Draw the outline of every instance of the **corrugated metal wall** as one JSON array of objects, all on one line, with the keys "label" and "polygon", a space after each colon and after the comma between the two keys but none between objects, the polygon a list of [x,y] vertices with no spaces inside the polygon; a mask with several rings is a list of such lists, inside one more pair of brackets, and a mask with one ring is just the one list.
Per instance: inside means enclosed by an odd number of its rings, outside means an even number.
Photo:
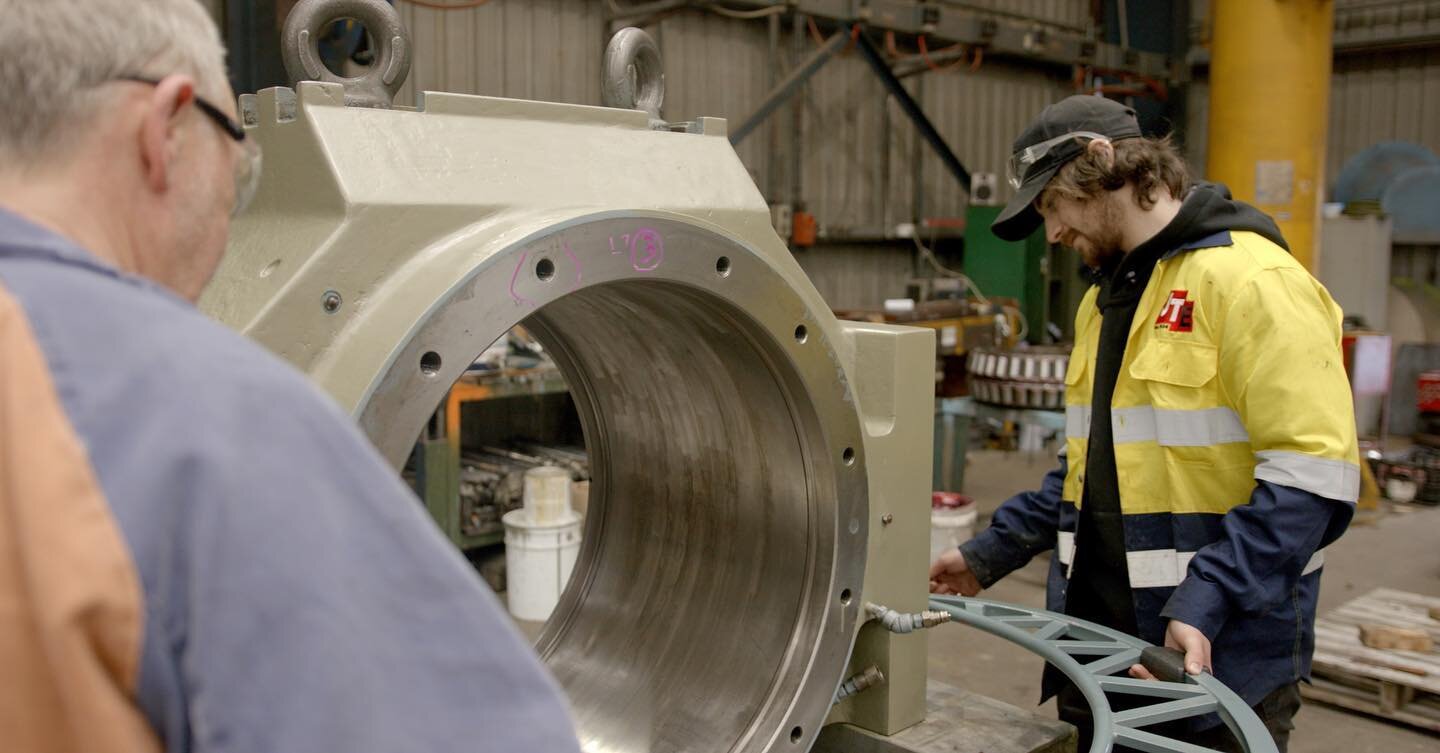
[{"label": "corrugated metal wall", "polygon": [[[704,116],[727,117],[733,126],[751,112],[771,88],[767,22],[762,20],[735,20],[693,10],[675,15],[648,29],[660,47],[666,73],[666,96],[662,116],[667,120],[682,121]],[[737,151],[759,186],[765,190],[768,171],[765,129],[752,134]],[[788,46],[788,28],[782,35],[782,50]],[[597,25],[597,37],[603,33]]]},{"label": "corrugated metal wall", "polygon": [[415,53],[409,80],[396,101],[411,103],[417,91],[428,90],[598,105],[600,68],[603,51],[604,3],[591,0],[495,0],[474,9],[439,11],[401,1],[396,4],[410,32]]},{"label": "corrugated metal wall", "polygon": [[[438,11],[402,2],[398,4],[412,35],[416,56],[409,81],[398,101],[411,102],[416,91],[427,89],[598,105],[600,68],[604,37],[604,3],[591,0],[495,0],[473,10]],[[884,88],[854,52],[832,59],[805,90],[806,127],[803,142],[805,200],[821,220],[869,230],[910,219],[912,127],[892,101],[886,116]],[[737,124],[759,104],[772,85],[772,74],[766,22],[735,20],[697,11],[675,14],[650,29],[662,49],[666,70],[667,97],[663,115],[673,121],[704,115],[726,118]],[[975,72],[928,73],[908,80],[912,93],[920,81],[923,105],[963,162],[973,171],[999,171],[1014,135],[1040,108],[1069,92],[1065,77],[1045,76],[1032,69],[991,61]],[[925,214],[954,215],[962,209],[963,194],[926,148],[924,152]],[[959,6],[994,6],[1071,25],[1084,23],[1085,0],[1029,0],[1023,3],[981,0]],[[768,181],[768,125],[742,142],[739,153],[763,190]],[[791,64],[791,31],[787,22],[781,32],[781,65]],[[787,109],[773,116],[787,142],[792,122]]]},{"label": "corrugated metal wall", "polygon": [[[874,236],[912,218],[917,189],[922,217],[963,217],[966,195],[922,141],[919,181],[914,170],[915,129],[854,51],[833,58],[795,101],[806,113],[800,141],[802,201],[831,239]],[[409,81],[397,101],[412,102],[416,92],[425,89],[598,105],[600,66],[605,38],[605,3],[598,0],[494,0],[474,10],[436,11],[401,1],[397,4],[413,38],[415,59]],[[665,119],[686,120],[702,115],[724,117],[736,125],[759,105],[777,77],[816,46],[808,33],[797,55],[788,18],[779,31],[779,71],[772,62],[767,21],[730,19],[696,10],[674,14],[649,29],[660,45],[666,71]],[[905,82],[971,172],[1001,172],[1013,137],[1045,105],[1068,94],[1068,78],[998,61],[984,61],[979,69],[913,76]],[[806,255],[805,266],[837,306],[877,305],[883,297],[900,295],[910,273],[908,248],[905,244],[837,246],[828,243]],[[740,145],[738,151],[760,188],[774,201],[789,201],[793,114],[787,106]],[[1087,24],[1088,0],[973,0],[950,5],[1033,17],[1077,28]],[[773,126],[780,159],[770,165]],[[1001,197],[1010,194],[1001,176]]]},{"label": "corrugated metal wall", "polygon": [[[1440,154],[1440,48],[1376,52],[1338,52],[1334,60],[1330,97],[1325,179],[1328,187],[1348,159],[1367,147],[1380,142],[1399,140],[1423,144]],[[1440,31],[1440,3],[1435,0],[1336,0],[1334,42],[1338,49],[1348,45],[1379,44],[1398,35],[1433,34]],[[1197,168],[1203,169],[1205,150],[1205,120],[1208,115],[1208,84],[1202,80],[1191,87],[1188,128],[1187,156]],[[1208,38],[1210,4],[1208,0],[1192,0],[1192,28],[1199,31],[1197,38]]]},{"label": "corrugated metal wall", "polygon": [[[916,193],[923,217],[952,217],[964,214],[965,193],[922,142],[919,180],[914,171],[915,131],[854,52],[832,59],[797,101],[806,114],[800,139],[801,199],[832,239],[873,235],[913,218]],[[606,10],[604,0],[494,0],[476,9],[444,12],[399,1],[398,6],[413,35],[416,60],[400,102],[412,101],[415,90],[428,89],[598,105]],[[778,75],[771,58],[766,20],[732,20],[698,10],[674,14],[650,29],[661,46],[667,77],[666,119],[683,120],[702,115],[726,117],[735,125],[757,106]],[[1440,49],[1342,55],[1336,59],[1332,88],[1327,178],[1331,180],[1348,158],[1369,145],[1386,140],[1416,141],[1440,152]],[[906,80],[952,148],[972,172],[1000,172],[1012,138],[1039,109],[1069,93],[1069,81],[1033,68],[986,60],[978,72],[927,73]],[[910,274],[904,244],[837,246],[832,243],[806,256],[805,266],[842,305],[874,305]],[[759,186],[774,201],[788,201],[793,117],[787,106],[737,150]],[[951,7],[1028,17],[1081,30],[1088,26],[1089,0],[946,0]],[[1419,0],[1378,4],[1371,0],[1338,0],[1337,42],[1372,32],[1372,24],[1415,24],[1408,7],[1429,7]],[[1206,85],[1194,85],[1187,156],[1203,170]],[[780,31],[779,59],[784,69],[796,59],[788,19]],[[1195,23],[1202,27],[1209,3],[1195,0]],[[770,165],[773,126],[780,159]],[[815,47],[807,34],[801,55]],[[1010,194],[1002,179],[1001,197]]]},{"label": "corrugated metal wall", "polygon": [[[1005,180],[1005,165],[1017,135],[1047,105],[1073,93],[1071,81],[1067,76],[1048,76],[1037,73],[1033,68],[988,62],[975,74],[968,71],[925,75],[924,106],[937,127],[972,172],[992,172],[1000,175],[1001,196],[1006,199],[1012,194]],[[937,159],[923,161],[927,190],[922,209],[924,216],[955,216],[963,214],[966,197]]]},{"label": "corrugated metal wall", "polygon": [[1327,183],[1333,180],[1346,161],[1364,148],[1379,142],[1399,140],[1422,144],[1440,154],[1440,49],[1432,49],[1350,55],[1336,58],[1332,80],[1327,159]]},{"label": "corrugated metal wall", "polygon": [[[962,218],[968,195],[925,142],[920,139],[920,173],[917,187],[913,156],[917,139],[916,130],[865,63],[853,55],[832,61],[817,76],[803,99],[807,117],[802,141],[803,199],[830,235],[870,235],[913,219],[915,190],[920,190],[919,215],[923,218]],[[1068,94],[1069,81],[1003,63],[989,62],[973,73],[967,67],[950,73],[929,73],[907,79],[906,84],[955,153],[971,172],[1001,173],[1001,197],[1008,198],[1011,189],[1003,180],[1004,164],[1015,136],[1044,106]]]},{"label": "corrugated metal wall", "polygon": [[912,277],[911,256],[908,245],[827,243],[813,248],[797,251],[795,257],[830,306],[837,309],[878,308],[886,298],[903,297],[908,280]]}]

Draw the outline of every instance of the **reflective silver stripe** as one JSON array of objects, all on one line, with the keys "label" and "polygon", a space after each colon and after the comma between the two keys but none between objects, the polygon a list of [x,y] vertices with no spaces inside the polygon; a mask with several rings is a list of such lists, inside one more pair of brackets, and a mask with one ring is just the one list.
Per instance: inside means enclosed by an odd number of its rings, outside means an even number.
[{"label": "reflective silver stripe", "polygon": [[[1160,549],[1127,552],[1126,556],[1130,585],[1135,588],[1145,588],[1178,586],[1184,571],[1180,564],[1181,554],[1173,549]],[[1194,552],[1185,554],[1193,557]]]},{"label": "reflective silver stripe", "polygon": [[1113,441],[1118,444],[1155,440],[1157,435],[1156,412],[1151,406],[1132,406],[1134,407],[1116,408],[1112,407],[1111,414]]},{"label": "reflective silver stripe", "polygon": [[[1114,442],[1118,444],[1147,441],[1154,441],[1163,446],[1188,446],[1201,447],[1229,443],[1249,442],[1249,436],[1237,413],[1228,407],[1190,410],[1156,409],[1152,406],[1134,406],[1110,409]],[[1066,432],[1068,438],[1088,438],[1090,424],[1093,412],[1090,406],[1068,406]]]},{"label": "reflective silver stripe", "polygon": [[1257,464],[1254,474],[1256,479],[1307,491],[1328,499],[1353,503],[1357,501],[1360,487],[1360,470],[1357,465],[1346,461],[1318,457],[1289,451],[1269,450],[1256,452]]},{"label": "reflective silver stripe", "polygon": [[1057,556],[1062,564],[1068,566],[1072,564],[1073,560],[1075,545],[1075,533],[1062,531],[1058,532],[1056,550]]},{"label": "reflective silver stripe", "polygon": [[1088,439],[1091,419],[1091,405],[1073,405],[1066,408],[1066,439]]},{"label": "reflective silver stripe", "polygon": [[1238,414],[1227,406],[1200,410],[1156,410],[1157,442],[1165,446],[1208,446],[1228,443],[1249,442],[1250,438]]},{"label": "reflective silver stripe", "polygon": [[[1177,587],[1187,574],[1189,565],[1196,552],[1179,552],[1173,549],[1158,549],[1128,552],[1126,556],[1130,585],[1135,588]],[[1319,550],[1309,559],[1301,575],[1307,575],[1320,569],[1324,563],[1324,550]]]},{"label": "reflective silver stripe", "polygon": [[1176,557],[1177,557],[1179,573],[1182,580],[1188,572],[1188,567],[1196,552],[1177,552]]}]

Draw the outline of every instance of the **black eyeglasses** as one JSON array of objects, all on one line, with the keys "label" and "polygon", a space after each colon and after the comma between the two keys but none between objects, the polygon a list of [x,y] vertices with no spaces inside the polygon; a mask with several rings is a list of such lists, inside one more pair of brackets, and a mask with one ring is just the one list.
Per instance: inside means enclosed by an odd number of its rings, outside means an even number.
[{"label": "black eyeglasses", "polygon": [[[212,103],[197,94],[194,98],[194,103],[199,110],[219,125],[234,141],[241,142],[246,139],[246,134],[241,124],[237,122]],[[118,80],[129,81],[157,86],[162,82],[158,79],[136,76],[121,76]]]},{"label": "black eyeglasses", "polygon": [[[231,118],[211,102],[196,94],[193,99],[195,106],[241,146],[245,156],[235,164],[235,202],[232,208],[232,216],[240,214],[252,200],[258,188],[262,162],[261,150],[255,140],[248,137],[242,125]],[[119,76],[116,80],[157,86],[162,82],[158,79],[139,76]]]}]

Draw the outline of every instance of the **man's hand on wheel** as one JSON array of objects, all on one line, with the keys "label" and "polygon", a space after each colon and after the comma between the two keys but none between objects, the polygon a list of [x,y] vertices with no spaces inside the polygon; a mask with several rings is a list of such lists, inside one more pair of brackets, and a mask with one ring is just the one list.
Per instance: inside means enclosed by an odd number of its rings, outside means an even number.
[{"label": "man's hand on wheel", "polygon": [[941,595],[951,595],[976,596],[983,588],[977,578],[970,570],[959,548],[951,548],[945,552],[931,565],[929,577],[929,589],[931,593]]},{"label": "man's hand on wheel", "polygon": [[[1214,671],[1211,659],[1211,642],[1200,630],[1182,622],[1171,620],[1168,624],[1164,642],[1165,646],[1181,651],[1184,655],[1184,666],[1188,674],[1197,675],[1204,671]],[[1144,680],[1157,680],[1146,668],[1139,664],[1130,666],[1129,673],[1131,677]]]}]

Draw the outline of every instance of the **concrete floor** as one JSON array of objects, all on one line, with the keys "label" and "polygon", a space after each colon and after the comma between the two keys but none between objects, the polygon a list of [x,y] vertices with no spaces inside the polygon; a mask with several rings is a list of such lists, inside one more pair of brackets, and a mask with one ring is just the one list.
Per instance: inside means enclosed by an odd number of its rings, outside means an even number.
[{"label": "concrete floor", "polygon": [[[1440,596],[1440,508],[1394,508],[1372,520],[1361,521],[1328,550],[1319,608],[1323,611],[1380,586]],[[950,629],[930,632],[930,671],[935,678],[1018,706],[1033,709],[1038,699],[1042,660],[1009,643],[974,630]],[[1292,753],[1432,753],[1440,748],[1440,737],[1387,721],[1312,703],[1301,709],[1289,748]],[[1028,454],[991,451],[971,451],[964,490],[981,504],[982,529],[990,512],[1012,494],[1037,486],[1044,473],[1054,466],[1053,454]],[[986,598],[1043,607],[1047,561],[1041,557],[985,593]],[[1046,704],[1041,713],[1054,715],[1053,701]]]}]

